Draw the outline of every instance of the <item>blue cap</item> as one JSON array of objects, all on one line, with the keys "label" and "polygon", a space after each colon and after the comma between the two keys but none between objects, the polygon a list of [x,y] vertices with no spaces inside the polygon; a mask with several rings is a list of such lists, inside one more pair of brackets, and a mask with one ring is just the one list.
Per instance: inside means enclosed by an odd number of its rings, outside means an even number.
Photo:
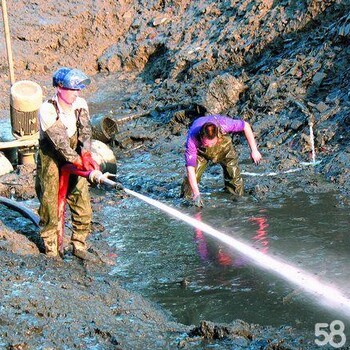
[{"label": "blue cap", "polygon": [[79,70],[74,68],[74,69],[66,67],[62,67],[56,71],[53,75],[53,87],[62,87],[67,89],[80,90],[84,88],[91,83],[90,79],[86,74]]}]

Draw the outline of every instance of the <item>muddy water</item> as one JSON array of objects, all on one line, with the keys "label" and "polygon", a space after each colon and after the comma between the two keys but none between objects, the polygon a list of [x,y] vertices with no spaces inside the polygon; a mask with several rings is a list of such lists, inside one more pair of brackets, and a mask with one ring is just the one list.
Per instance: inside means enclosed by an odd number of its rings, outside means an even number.
[{"label": "muddy water", "polygon": [[[329,306],[320,304],[319,300],[299,287],[260,267],[224,244],[196,229],[130,196],[115,205],[105,207],[98,217],[110,231],[109,244],[118,250],[117,264],[112,273],[121,277],[128,287],[140,292],[162,305],[180,322],[187,324],[196,324],[203,319],[215,322],[229,322],[238,318],[248,322],[274,326],[289,325],[297,328],[313,339],[315,324],[339,320],[348,325],[347,316]],[[206,206],[200,211],[184,205],[178,198],[179,183],[160,191],[167,179],[179,178],[182,158],[175,155],[167,170],[156,173],[152,169],[161,168],[152,154],[141,154],[119,167],[120,177],[125,186],[140,191],[204,222],[221,231],[254,247],[265,254],[282,259],[296,267],[311,273],[320,280],[340,288],[350,299],[350,263],[348,257],[350,242],[348,231],[349,217],[346,209],[338,208],[335,193],[306,193],[299,191],[292,197],[278,196],[262,203],[249,196],[238,202],[231,201],[228,196],[217,189],[205,192]],[[217,182],[218,172],[209,172],[205,180],[208,184]],[[152,181],[156,191],[151,191]]]}]

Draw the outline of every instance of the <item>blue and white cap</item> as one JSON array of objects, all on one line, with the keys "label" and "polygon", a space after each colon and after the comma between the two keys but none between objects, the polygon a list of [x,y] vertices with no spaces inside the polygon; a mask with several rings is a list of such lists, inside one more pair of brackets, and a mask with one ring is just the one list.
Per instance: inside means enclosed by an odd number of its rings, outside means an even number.
[{"label": "blue and white cap", "polygon": [[74,68],[62,67],[56,71],[53,75],[53,87],[62,87],[67,89],[80,90],[84,88],[91,83],[91,80],[86,74],[79,70]]}]

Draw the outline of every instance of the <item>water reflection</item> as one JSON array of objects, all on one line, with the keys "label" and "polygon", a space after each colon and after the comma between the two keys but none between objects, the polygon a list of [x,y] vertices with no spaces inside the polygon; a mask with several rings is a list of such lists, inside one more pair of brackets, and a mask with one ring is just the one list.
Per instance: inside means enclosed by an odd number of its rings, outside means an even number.
[{"label": "water reflection", "polygon": [[262,216],[252,217],[248,219],[249,221],[258,225],[258,228],[254,237],[253,238],[253,242],[254,240],[256,244],[254,244],[261,252],[265,254],[268,252],[269,248],[268,232],[267,230],[269,226],[266,215],[260,215]]},{"label": "water reflection", "polygon": [[[194,239],[200,259],[203,263],[214,262],[218,264],[218,265],[225,266],[241,267],[249,262],[241,255],[235,255],[228,247],[216,242],[214,244],[210,244],[204,233],[200,229],[196,228],[194,230]],[[267,221],[267,215],[264,214],[264,210],[261,210],[259,215],[250,217],[248,220],[258,227],[254,232],[251,238],[254,247],[261,252],[265,254],[268,252],[269,248],[268,229],[269,225]],[[194,216],[197,220],[202,221],[202,212],[200,211],[194,214]]]}]

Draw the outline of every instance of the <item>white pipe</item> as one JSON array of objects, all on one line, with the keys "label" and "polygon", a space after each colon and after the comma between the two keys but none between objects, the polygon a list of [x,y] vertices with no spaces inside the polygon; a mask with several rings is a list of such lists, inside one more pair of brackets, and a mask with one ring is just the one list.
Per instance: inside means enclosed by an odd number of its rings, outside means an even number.
[{"label": "white pipe", "polygon": [[310,141],[312,153],[312,163],[315,164],[316,159],[315,150],[314,139],[313,128],[313,124],[311,121],[309,126],[310,132]]},{"label": "white pipe", "polygon": [[260,173],[251,172],[241,171],[242,176],[243,175],[252,176],[261,176],[259,177],[266,176],[276,176],[278,175],[292,173],[297,172],[302,170],[302,168],[296,168],[294,169],[290,169],[282,172],[278,172]]},{"label": "white pipe", "polygon": [[0,150],[3,149],[8,149],[20,147],[25,147],[36,146],[40,143],[39,142],[38,138],[31,138],[33,139],[21,140],[16,140],[10,141],[0,142]]}]

